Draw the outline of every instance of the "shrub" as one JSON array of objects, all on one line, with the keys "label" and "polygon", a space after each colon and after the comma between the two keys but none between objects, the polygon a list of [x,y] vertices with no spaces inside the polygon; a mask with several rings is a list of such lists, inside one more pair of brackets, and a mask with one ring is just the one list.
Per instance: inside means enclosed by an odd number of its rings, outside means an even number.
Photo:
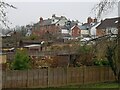
[{"label": "shrub", "polygon": [[109,65],[109,61],[107,60],[102,60],[101,63],[102,61],[102,65],[108,66]]},{"label": "shrub", "polygon": [[35,40],[39,37],[35,35],[31,35],[29,38],[31,39],[29,40]]},{"label": "shrub", "polygon": [[87,46],[80,46],[79,50],[77,51],[80,53],[90,53],[92,50],[93,52],[93,50],[92,46],[85,45]]},{"label": "shrub", "polygon": [[94,60],[94,65],[98,66],[102,66],[103,65],[101,61],[99,60]]},{"label": "shrub", "polygon": [[99,60],[97,59],[92,60],[94,61],[94,65],[99,66],[108,66],[109,65],[109,61],[105,59],[103,60],[104,59]]},{"label": "shrub", "polygon": [[11,64],[11,69],[16,70],[23,70],[31,68],[30,67],[30,58],[27,53],[26,51],[22,50],[17,50],[17,51],[14,58],[13,62]]}]

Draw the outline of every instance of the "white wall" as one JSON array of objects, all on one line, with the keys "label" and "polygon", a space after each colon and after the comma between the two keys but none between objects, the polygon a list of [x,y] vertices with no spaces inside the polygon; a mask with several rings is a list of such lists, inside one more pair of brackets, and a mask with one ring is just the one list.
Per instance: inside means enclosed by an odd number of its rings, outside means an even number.
[{"label": "white wall", "polygon": [[58,22],[55,24],[58,25],[59,23],[60,26],[64,26],[67,21],[67,20],[63,18],[64,19],[62,19]]},{"label": "white wall", "polygon": [[62,34],[69,34],[69,30],[65,29],[60,30],[62,31]]},{"label": "white wall", "polygon": [[111,34],[109,32],[113,33],[114,34],[118,34],[118,29],[116,28],[107,28],[106,30],[106,34]]},{"label": "white wall", "polygon": [[81,30],[81,35],[85,35],[89,34],[89,30]]},{"label": "white wall", "polygon": [[97,24],[90,29],[90,35],[95,36],[96,36],[96,27],[101,23],[99,23]]}]

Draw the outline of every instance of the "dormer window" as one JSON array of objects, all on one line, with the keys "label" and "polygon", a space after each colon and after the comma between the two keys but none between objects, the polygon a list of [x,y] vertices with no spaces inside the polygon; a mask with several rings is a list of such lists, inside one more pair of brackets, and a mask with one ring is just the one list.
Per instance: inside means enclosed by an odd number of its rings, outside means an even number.
[{"label": "dormer window", "polygon": [[55,21],[53,18],[53,23]]}]

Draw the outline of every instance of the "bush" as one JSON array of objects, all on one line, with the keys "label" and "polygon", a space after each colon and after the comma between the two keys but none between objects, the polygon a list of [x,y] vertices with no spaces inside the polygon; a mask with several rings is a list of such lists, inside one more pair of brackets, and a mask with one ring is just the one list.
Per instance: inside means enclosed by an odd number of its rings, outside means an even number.
[{"label": "bush", "polygon": [[93,62],[94,60],[94,65],[99,66],[108,66],[109,65],[109,61],[107,60],[102,60],[94,59]]},{"label": "bush", "polygon": [[109,61],[107,60],[103,60],[101,61],[103,65],[108,66],[109,65]]},{"label": "bush", "polygon": [[98,66],[102,66],[103,65],[101,61],[99,60],[94,60],[94,65]]},{"label": "bush", "polygon": [[28,53],[23,50],[18,50],[15,55],[14,59],[11,65],[11,69],[16,70],[23,70],[31,68],[30,67],[30,58],[28,54],[26,54]]},{"label": "bush", "polygon": [[29,38],[31,39],[29,40],[35,40],[39,37],[35,35],[31,35]]},{"label": "bush", "polygon": [[92,49],[88,46],[81,46],[79,49],[80,52],[85,53],[90,52],[90,49]]}]

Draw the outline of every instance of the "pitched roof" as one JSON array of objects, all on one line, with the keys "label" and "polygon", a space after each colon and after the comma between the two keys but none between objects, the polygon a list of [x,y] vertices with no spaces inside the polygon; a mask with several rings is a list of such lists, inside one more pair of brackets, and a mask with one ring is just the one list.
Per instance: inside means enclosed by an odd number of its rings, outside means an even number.
[{"label": "pitched roof", "polygon": [[67,18],[64,16],[59,17],[53,16],[54,18],[58,20],[58,21],[54,23],[53,24],[52,19],[48,19],[42,20],[40,23],[40,21],[34,24],[33,27],[40,26],[53,25],[60,21],[60,20],[64,18],[65,20],[66,18],[67,21],[63,27],[60,28],[65,29],[71,30],[69,29],[78,23],[79,22],[73,21],[67,20]]},{"label": "pitched roof", "polygon": [[109,28],[113,28],[117,27],[118,23],[118,17],[116,18],[108,18],[102,21],[101,24],[96,27],[98,29],[104,29]]},{"label": "pitched roof", "polygon": [[68,20],[66,24],[65,23],[64,27],[69,30],[75,25],[76,25],[78,24],[74,21],[70,21]]},{"label": "pitched roof", "polygon": [[92,23],[88,24],[90,23],[85,23],[79,26],[80,29],[82,30],[86,30],[90,29],[97,24],[99,23],[97,21],[96,23]]},{"label": "pitched roof", "polygon": [[79,26],[80,29],[83,30],[88,30],[90,28],[90,24],[86,23],[84,24]]},{"label": "pitched roof", "polygon": [[51,19],[45,19],[47,20],[43,20],[41,24],[41,25],[45,26],[46,25],[51,25],[52,23],[51,24]]},{"label": "pitched roof", "polygon": [[80,29],[80,26],[78,25],[73,25],[75,26],[71,27],[71,30],[75,28],[76,27]]},{"label": "pitched roof", "polygon": [[56,19],[59,20],[65,18],[63,19],[68,19],[64,16],[59,16],[61,17],[56,16],[52,16]]},{"label": "pitched roof", "polygon": [[68,27],[64,25],[65,26],[61,26],[61,29],[65,29],[69,30],[69,28]]},{"label": "pitched roof", "polygon": [[4,29],[0,28],[0,36],[4,36],[11,35],[9,34],[13,32],[12,31],[8,29]]}]

